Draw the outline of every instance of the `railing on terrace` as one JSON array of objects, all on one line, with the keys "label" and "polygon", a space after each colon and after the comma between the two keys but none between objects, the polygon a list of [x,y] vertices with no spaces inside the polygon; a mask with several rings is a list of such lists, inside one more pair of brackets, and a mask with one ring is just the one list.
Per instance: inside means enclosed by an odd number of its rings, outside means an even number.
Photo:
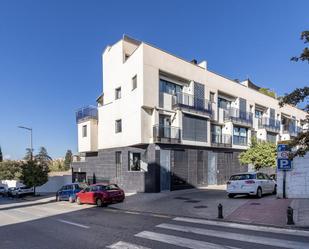
[{"label": "railing on terrace", "polygon": [[281,123],[280,120],[268,118],[264,117],[265,118],[260,118],[258,121],[258,128],[261,129],[267,129],[276,132],[280,132],[280,127]]},{"label": "railing on terrace", "polygon": [[246,146],[248,144],[247,139],[248,141],[247,137],[245,137],[234,135],[233,138],[233,144],[236,145]]},{"label": "railing on terrace", "polygon": [[210,101],[206,99],[195,97],[194,95],[183,93],[177,93],[177,95],[173,96],[172,103],[173,108],[177,107],[190,109],[194,111],[198,111],[206,113],[210,115],[212,114],[212,106]]},{"label": "railing on terrace", "polygon": [[212,133],[211,136],[211,141],[212,145],[216,146],[231,147],[232,145],[232,136],[230,135],[222,134],[218,134]]},{"label": "railing on terrace", "polygon": [[98,117],[98,111],[96,107],[94,106],[89,106],[81,108],[76,111],[76,121],[77,123],[84,119],[89,118],[97,119]]},{"label": "railing on terrace", "polygon": [[298,126],[290,125],[283,125],[283,133],[287,133],[285,134],[289,133],[292,136],[296,136],[300,133],[303,132],[303,128]]},{"label": "railing on terrace", "polygon": [[231,107],[225,110],[224,111],[224,120],[227,121],[231,121],[235,123],[243,124],[245,125],[252,126],[253,122],[253,114],[250,112],[244,112],[237,108],[236,108]]},{"label": "railing on terrace", "polygon": [[176,143],[180,143],[181,139],[181,129],[178,127],[166,126],[160,125],[157,125],[153,126],[153,134],[154,142],[165,142]]}]

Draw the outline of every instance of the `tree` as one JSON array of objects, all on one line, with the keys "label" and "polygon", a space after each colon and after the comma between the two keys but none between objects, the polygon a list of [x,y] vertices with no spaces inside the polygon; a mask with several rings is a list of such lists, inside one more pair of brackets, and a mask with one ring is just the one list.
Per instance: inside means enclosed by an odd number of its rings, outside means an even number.
[{"label": "tree", "polygon": [[70,168],[70,166],[72,162],[73,155],[71,150],[67,150],[65,157],[64,166],[65,164],[65,170],[69,170]]},{"label": "tree", "polygon": [[26,155],[25,153],[24,160],[28,161],[31,160],[32,160],[33,154],[31,153],[33,153],[31,149],[29,148],[26,149]]},{"label": "tree", "polygon": [[3,160],[3,156],[1,146],[0,148],[0,162],[4,161]]},{"label": "tree", "polygon": [[[294,105],[295,106],[301,103],[305,104],[305,107],[303,109],[307,114],[306,119],[302,121],[304,126],[307,126],[307,130],[304,131],[298,134],[299,135],[289,142],[290,147],[297,147],[297,150],[295,152],[291,153],[291,157],[300,156],[304,156],[309,149],[309,106],[308,102],[309,94],[309,87],[305,87],[303,88],[298,88],[289,94],[285,95],[281,100],[279,104],[280,106],[284,106],[286,104]],[[309,64],[309,48],[306,46],[300,56],[291,58],[292,61],[307,61]],[[304,31],[301,35],[301,40],[304,40],[304,44],[309,42],[309,31]]]},{"label": "tree", "polygon": [[21,163],[18,161],[11,161],[7,160],[7,161],[0,162],[0,180],[19,180],[21,176]]},{"label": "tree", "polygon": [[58,160],[53,160],[49,166],[50,171],[57,172],[63,171],[67,170],[65,168],[64,160],[62,159],[56,159]]},{"label": "tree", "polygon": [[276,94],[273,90],[272,92],[269,88],[260,88],[259,91],[260,92],[273,98],[276,98]]},{"label": "tree", "polygon": [[241,164],[253,164],[255,169],[255,170],[259,170],[260,168],[269,167],[275,167],[276,165],[276,144],[274,143],[263,141],[258,141],[254,138],[252,138],[251,144],[249,149],[246,151],[241,153],[239,157],[239,160]]},{"label": "tree", "polygon": [[48,174],[49,170],[44,163],[42,164],[39,160],[35,159],[34,160],[30,160],[23,163],[22,168],[21,181],[27,186],[35,187],[34,188],[34,193],[35,193],[36,186],[37,187],[42,185],[48,181]]},{"label": "tree", "polygon": [[34,158],[42,164],[48,167],[52,160],[53,159],[49,156],[47,151],[45,147],[41,147],[38,154]]}]

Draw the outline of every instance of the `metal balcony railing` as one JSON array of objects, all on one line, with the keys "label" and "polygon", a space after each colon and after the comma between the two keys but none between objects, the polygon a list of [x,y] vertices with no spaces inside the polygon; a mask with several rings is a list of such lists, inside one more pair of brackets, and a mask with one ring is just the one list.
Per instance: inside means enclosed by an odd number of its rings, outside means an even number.
[{"label": "metal balcony railing", "polygon": [[195,111],[207,113],[208,115],[212,115],[212,106],[210,101],[206,99],[200,98],[195,97],[194,95],[183,93],[177,93],[174,97],[173,95],[172,104],[173,108],[177,107],[181,108],[185,108],[192,111]]},{"label": "metal balcony railing", "polygon": [[280,132],[280,127],[281,123],[280,120],[268,118],[264,117],[265,118],[260,118],[258,121],[258,128],[261,129],[266,129],[273,132]]},{"label": "metal balcony railing", "polygon": [[153,134],[154,142],[176,143],[180,143],[181,141],[181,129],[178,127],[166,126],[160,125],[156,125],[154,126],[153,127]]},{"label": "metal balcony railing", "polygon": [[301,127],[290,124],[288,125],[283,125],[282,130],[283,133],[286,134],[290,134],[292,136],[296,136],[300,133],[303,132],[303,128]]},{"label": "metal balcony railing", "polygon": [[211,140],[212,146],[225,147],[231,147],[232,145],[232,136],[230,135],[223,134],[219,134],[211,133]]},{"label": "metal balcony railing", "polygon": [[253,114],[250,112],[246,112],[242,111],[237,108],[230,107],[230,108],[224,110],[224,120],[227,121],[231,121],[234,123],[250,126],[254,125],[253,124]]},{"label": "metal balcony railing", "polygon": [[245,137],[234,135],[233,138],[233,144],[236,145],[247,146],[248,142],[247,140],[249,139],[246,137]]},{"label": "metal balcony railing", "polygon": [[96,107],[94,106],[89,106],[81,108],[76,111],[76,121],[77,123],[85,119],[89,118],[98,119],[98,111]]}]

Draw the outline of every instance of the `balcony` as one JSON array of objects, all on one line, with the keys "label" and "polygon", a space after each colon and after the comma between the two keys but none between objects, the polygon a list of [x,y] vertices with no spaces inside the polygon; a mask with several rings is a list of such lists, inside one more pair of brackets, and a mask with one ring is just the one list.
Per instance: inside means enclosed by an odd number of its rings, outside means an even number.
[{"label": "balcony", "polygon": [[225,122],[230,121],[236,124],[244,126],[252,127],[253,123],[253,114],[250,112],[243,112],[236,108],[231,107],[229,108],[224,110],[224,120]]},{"label": "balcony", "polygon": [[200,98],[195,97],[194,95],[182,93],[177,93],[177,95],[174,95],[172,99],[172,105],[173,109],[179,109],[187,111],[193,113],[203,115],[205,115],[209,117],[212,117],[212,106],[210,101],[206,99]]},{"label": "balcony", "polygon": [[245,137],[234,135],[233,138],[233,143],[234,145],[247,146],[248,144],[247,140],[249,139],[246,137]]},{"label": "balcony", "polygon": [[217,147],[221,147],[225,148],[228,147],[232,147],[232,139],[231,135],[219,134],[212,133],[211,136],[211,146]]},{"label": "balcony", "polygon": [[177,144],[181,143],[181,129],[178,127],[166,126],[160,125],[156,125],[154,126],[153,127],[153,135],[154,143],[168,143]]},{"label": "balcony", "polygon": [[76,111],[76,122],[78,123],[84,121],[88,119],[98,119],[98,111],[96,107],[94,106],[89,106],[81,108]]},{"label": "balcony", "polygon": [[283,134],[290,134],[292,136],[296,136],[300,133],[304,131],[303,130],[301,127],[292,125],[291,124],[289,125],[283,125]]},{"label": "balcony", "polygon": [[258,128],[261,129],[265,129],[270,132],[279,133],[280,131],[280,124],[281,124],[280,120],[273,119],[267,118],[260,118],[258,121]]}]

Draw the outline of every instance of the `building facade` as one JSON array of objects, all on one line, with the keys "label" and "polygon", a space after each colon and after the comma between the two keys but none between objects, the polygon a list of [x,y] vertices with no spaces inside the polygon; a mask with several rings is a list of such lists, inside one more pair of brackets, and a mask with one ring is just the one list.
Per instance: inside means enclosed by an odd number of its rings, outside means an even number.
[{"label": "building facade", "polygon": [[242,82],[231,80],[207,69],[207,61],[198,63],[194,60],[189,62],[146,43],[125,36],[120,41],[106,48],[102,55],[103,67],[103,93],[97,100],[97,106],[88,106],[77,111],[76,118],[78,129],[78,149],[80,156],[78,160],[72,164],[73,170],[73,179],[77,181],[106,181],[115,182],[128,191],[155,192],[216,184],[225,184],[231,174],[247,171],[247,166],[240,165],[238,157],[241,152],[247,149],[253,135],[262,140],[276,142],[280,140],[288,140],[301,131],[301,120],[305,118],[306,112],[291,106],[279,107],[277,99],[259,92],[259,88],[248,79]]}]

